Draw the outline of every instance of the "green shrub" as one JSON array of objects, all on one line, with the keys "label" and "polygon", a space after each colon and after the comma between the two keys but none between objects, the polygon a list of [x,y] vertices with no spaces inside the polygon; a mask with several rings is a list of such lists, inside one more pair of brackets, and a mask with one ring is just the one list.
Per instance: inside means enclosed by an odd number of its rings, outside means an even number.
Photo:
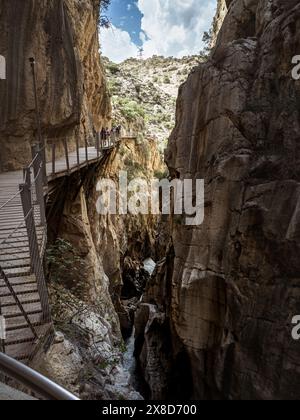
[{"label": "green shrub", "polygon": [[126,99],[120,99],[119,101],[119,105],[120,111],[125,118],[130,122],[134,121],[140,117],[144,119],[145,117],[145,111],[141,105],[136,102],[136,101],[125,98]]},{"label": "green shrub", "polygon": [[111,95],[113,96],[118,94],[121,87],[121,83],[119,81],[115,80],[109,80],[108,83],[108,88]]},{"label": "green shrub", "polygon": [[55,283],[66,286],[70,290],[76,293],[77,292],[83,296],[83,291],[85,286],[84,277],[83,275],[85,266],[84,261],[78,254],[76,250],[71,243],[59,237],[54,244],[48,247],[46,254],[46,260],[47,270],[50,276],[50,280]]},{"label": "green shrub", "polygon": [[139,163],[135,161],[133,161],[128,157],[127,157],[124,162],[124,163],[126,167],[128,177],[128,181],[130,182],[134,179],[138,177],[142,174],[144,173],[144,167]]},{"label": "green shrub", "polygon": [[168,178],[169,174],[169,170],[167,168],[163,171],[155,171],[154,173],[154,177],[160,180]]},{"label": "green shrub", "polygon": [[107,67],[111,74],[116,75],[116,74],[120,73],[120,69],[117,64],[113,63],[109,63],[107,66]]}]

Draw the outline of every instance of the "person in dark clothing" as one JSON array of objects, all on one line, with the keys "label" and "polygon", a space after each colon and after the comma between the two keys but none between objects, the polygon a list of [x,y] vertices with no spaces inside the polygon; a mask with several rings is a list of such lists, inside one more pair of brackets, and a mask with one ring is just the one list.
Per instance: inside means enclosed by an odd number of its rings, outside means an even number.
[{"label": "person in dark clothing", "polygon": [[101,138],[101,140],[105,140],[105,138],[106,130],[103,128],[105,127],[103,127],[100,134]]},{"label": "person in dark clothing", "polygon": [[105,147],[109,147],[111,133],[109,128],[107,126],[106,130],[105,139]]},{"label": "person in dark clothing", "polygon": [[116,127],[116,133],[119,138],[121,134],[121,125],[120,125]]}]

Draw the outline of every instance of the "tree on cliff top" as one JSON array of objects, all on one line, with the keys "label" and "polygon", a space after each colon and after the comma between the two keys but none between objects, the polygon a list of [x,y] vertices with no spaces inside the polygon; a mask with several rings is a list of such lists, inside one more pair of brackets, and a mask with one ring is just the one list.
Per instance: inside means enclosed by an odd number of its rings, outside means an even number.
[{"label": "tree on cliff top", "polygon": [[109,6],[111,2],[111,0],[101,0],[100,3],[100,11],[99,22],[99,26],[102,27],[109,28],[110,26],[110,21],[106,14],[102,14],[106,12],[107,12]]}]

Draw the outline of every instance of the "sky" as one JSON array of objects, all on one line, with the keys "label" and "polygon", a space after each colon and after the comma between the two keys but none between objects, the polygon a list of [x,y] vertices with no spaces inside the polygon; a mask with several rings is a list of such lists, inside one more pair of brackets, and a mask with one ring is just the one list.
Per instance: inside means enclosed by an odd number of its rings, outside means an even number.
[{"label": "sky", "polygon": [[138,57],[138,48],[143,48],[143,57],[147,58],[154,55],[173,56],[179,58],[188,55],[198,54],[204,47],[202,40],[203,33],[210,29],[216,8],[216,0],[112,0],[110,8],[106,13],[111,23],[111,29],[101,29],[100,42],[103,55],[108,57],[114,62],[119,63],[130,57]]}]

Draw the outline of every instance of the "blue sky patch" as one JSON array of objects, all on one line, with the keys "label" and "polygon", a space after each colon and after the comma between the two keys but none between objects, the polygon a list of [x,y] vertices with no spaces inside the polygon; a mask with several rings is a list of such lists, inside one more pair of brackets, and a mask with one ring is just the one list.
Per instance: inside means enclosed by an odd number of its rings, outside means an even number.
[{"label": "blue sky patch", "polygon": [[115,27],[123,30],[129,33],[132,41],[138,46],[142,46],[142,40],[140,39],[142,14],[141,13],[137,6],[136,1],[132,0],[112,0],[111,4],[108,11],[108,16],[110,20]]},{"label": "blue sky patch", "polygon": [[112,25],[109,29],[102,29],[100,35],[100,42],[103,55],[108,56],[112,61],[121,62],[130,57],[139,57],[138,47],[143,47],[143,57],[147,58],[157,54],[167,57],[182,57],[190,55],[198,55],[204,47],[202,34],[210,28],[216,10],[217,0],[111,0],[111,4],[107,13]]}]

